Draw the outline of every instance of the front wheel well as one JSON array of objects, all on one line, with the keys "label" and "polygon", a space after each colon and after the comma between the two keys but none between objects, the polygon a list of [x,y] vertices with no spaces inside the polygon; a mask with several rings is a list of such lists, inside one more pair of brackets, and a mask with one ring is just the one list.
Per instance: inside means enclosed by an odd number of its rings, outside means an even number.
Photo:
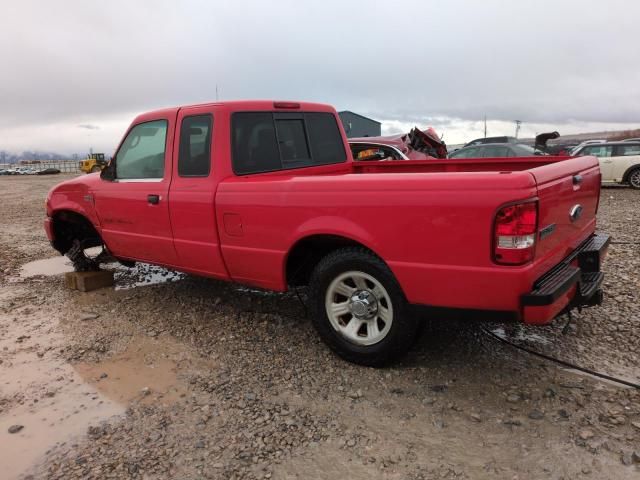
[{"label": "front wheel well", "polygon": [[335,235],[313,235],[298,241],[290,251],[287,257],[285,268],[285,278],[288,285],[293,286],[304,286],[308,285],[312,272],[320,261],[330,253],[341,248],[348,247],[359,247],[363,248],[377,256],[373,251],[359,242],[348,238]]},{"label": "front wheel well", "polygon": [[75,240],[79,240],[82,244],[83,248],[87,248],[102,245],[102,240],[99,234],[91,222],[81,214],[71,211],[64,210],[57,212],[53,215],[53,222],[54,240],[53,244],[54,248],[62,254],[66,254],[73,245]]}]

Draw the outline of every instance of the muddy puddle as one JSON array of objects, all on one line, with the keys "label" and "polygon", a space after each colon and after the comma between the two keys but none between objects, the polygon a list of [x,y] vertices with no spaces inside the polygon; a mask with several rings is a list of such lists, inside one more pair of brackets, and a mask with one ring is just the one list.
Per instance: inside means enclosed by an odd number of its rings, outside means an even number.
[{"label": "muddy puddle", "polygon": [[141,337],[132,339],[124,351],[104,361],[97,363],[81,363],[73,365],[77,373],[90,385],[103,395],[113,401],[124,404],[134,401],[145,403],[172,403],[187,393],[178,376],[181,366],[192,365],[194,360],[185,354],[184,347],[165,337],[154,339]]},{"label": "muddy puddle", "polygon": [[[130,268],[124,266],[117,263],[111,263],[103,265],[104,269],[114,271],[114,288],[117,290],[123,290],[178,281],[185,278],[185,274],[153,265],[142,263],[137,263],[134,267]],[[66,256],[60,256],[33,261],[22,266],[18,277],[10,278],[11,283],[19,282],[23,280],[42,276],[46,277],[60,275],[74,270],[71,262]]]},{"label": "muddy puddle", "polygon": [[[57,322],[43,312],[21,309],[16,316],[0,315],[1,324],[0,339],[0,464],[2,468],[2,478],[17,478],[40,460],[50,448],[62,445],[84,434],[88,426],[124,412],[124,406],[108,399],[91,386],[67,363],[55,355],[54,350],[61,344],[62,338],[56,330]],[[15,426],[21,426],[21,430],[12,434],[8,430]]]},{"label": "muddy puddle", "polygon": [[[169,338],[132,337],[124,350],[101,362],[72,364],[65,361],[58,353],[64,344],[64,338],[58,327],[58,315],[38,309],[20,307],[7,313],[0,313],[0,462],[2,479],[17,479],[27,474],[37,465],[45,460],[49,451],[66,448],[83,440],[89,426],[94,426],[124,413],[128,405],[135,402],[169,404],[179,400],[186,393],[186,387],[180,378],[181,368],[191,368],[200,365],[201,360],[192,358],[182,345]],[[13,294],[23,298],[28,295],[29,290],[15,284]],[[14,300],[10,294],[1,296],[8,302]],[[202,362],[202,368],[212,368],[210,364]],[[16,433],[8,432],[18,428]]]},{"label": "muddy puddle", "polygon": [[30,278],[38,276],[48,276],[61,275],[67,272],[71,272],[74,270],[71,261],[64,256],[55,257],[33,261],[23,265],[20,271],[20,279]]},{"label": "muddy puddle", "polygon": [[104,267],[107,269],[114,270],[114,284],[116,290],[123,290],[140,287],[160,284],[182,280],[186,275],[182,273],[166,269],[158,266],[142,263],[137,263],[134,267],[130,268],[117,264],[109,264]]},{"label": "muddy puddle", "polygon": [[541,345],[547,345],[551,344],[551,340],[548,338],[540,334],[531,332],[519,325],[515,325],[508,329],[502,327],[498,327],[491,330],[491,332],[503,339],[510,341],[521,342],[528,342]]}]

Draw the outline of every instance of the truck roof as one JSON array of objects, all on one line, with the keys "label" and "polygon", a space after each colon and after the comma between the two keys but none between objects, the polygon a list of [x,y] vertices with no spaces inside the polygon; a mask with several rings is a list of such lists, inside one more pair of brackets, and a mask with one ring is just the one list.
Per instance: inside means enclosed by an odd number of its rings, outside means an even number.
[{"label": "truck roof", "polygon": [[[179,110],[188,108],[208,106],[214,107],[221,107],[227,110],[234,111],[249,111],[254,110],[258,111],[269,110],[278,110],[294,112],[299,111],[314,111],[335,112],[334,106],[320,103],[284,100],[234,100],[232,101],[207,102],[201,103],[177,106],[145,112],[137,116],[136,120],[150,116],[167,115],[176,114]],[[284,105],[290,105],[289,107],[278,107],[277,104]],[[298,105],[297,107],[291,107],[291,105]]]}]

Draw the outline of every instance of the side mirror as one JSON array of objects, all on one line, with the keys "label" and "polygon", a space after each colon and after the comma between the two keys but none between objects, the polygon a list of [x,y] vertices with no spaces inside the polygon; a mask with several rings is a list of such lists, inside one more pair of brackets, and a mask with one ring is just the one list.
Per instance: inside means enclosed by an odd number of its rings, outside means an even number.
[{"label": "side mirror", "polygon": [[114,156],[106,167],[101,170],[100,176],[102,180],[110,181],[114,181],[115,177],[115,173],[116,157]]}]

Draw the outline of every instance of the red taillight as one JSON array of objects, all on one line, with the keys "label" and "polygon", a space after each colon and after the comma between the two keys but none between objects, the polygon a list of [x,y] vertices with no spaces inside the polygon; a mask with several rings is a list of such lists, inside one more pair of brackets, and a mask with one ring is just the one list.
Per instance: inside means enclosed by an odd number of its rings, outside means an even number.
[{"label": "red taillight", "polygon": [[274,102],[274,108],[287,109],[298,109],[300,108],[300,104],[296,102]]},{"label": "red taillight", "polygon": [[520,265],[531,261],[534,256],[537,228],[538,201],[529,202],[502,207],[496,214],[494,225],[494,261],[499,264],[512,265]]}]

